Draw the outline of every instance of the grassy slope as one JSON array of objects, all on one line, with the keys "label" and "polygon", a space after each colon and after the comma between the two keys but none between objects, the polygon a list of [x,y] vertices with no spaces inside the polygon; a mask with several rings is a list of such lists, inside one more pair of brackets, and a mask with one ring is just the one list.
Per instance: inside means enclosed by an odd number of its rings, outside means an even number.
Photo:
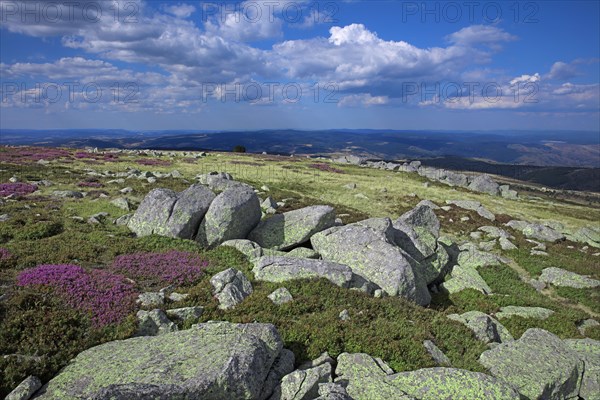
[{"label": "grassy slope", "polygon": [[[237,179],[259,187],[267,184],[276,200],[289,199],[284,211],[312,204],[332,204],[346,223],[369,217],[397,217],[425,198],[441,204],[446,199],[476,199],[497,214],[531,220],[557,220],[573,230],[600,220],[600,209],[562,203],[549,199],[524,199],[515,201],[481,195],[435,183],[423,187],[426,180],[418,175],[335,165],[342,173],[324,172],[309,166],[316,160],[223,153],[210,155],[192,164],[175,157],[170,167],[145,167],[136,165],[133,158],[123,156],[121,162],[96,165],[77,160],[67,165],[55,161],[49,167],[3,164],[0,182],[15,174],[23,180],[51,179],[57,185],[40,189],[33,198],[0,206],[0,214],[9,213],[12,219],[0,226],[0,245],[8,248],[17,256],[16,262],[0,269],[0,283],[10,286],[19,270],[43,263],[76,263],[86,267],[107,265],[116,255],[140,251],[160,251],[177,248],[199,252],[211,261],[210,271],[198,285],[179,290],[193,295],[185,301],[172,306],[199,305],[206,307],[201,320],[220,319],[242,322],[272,322],[278,327],[288,347],[294,351],[299,361],[316,357],[325,349],[335,356],[343,351],[366,352],[383,358],[397,371],[434,366],[421,344],[424,339],[433,339],[457,367],[481,371],[477,358],[484,348],[462,324],[444,318],[446,314],[474,310],[495,313],[503,305],[530,305],[551,308],[557,312],[546,321],[517,318],[502,321],[516,338],[526,329],[535,326],[550,330],[563,337],[580,337],[575,323],[600,311],[599,300],[591,290],[550,290],[540,294],[521,280],[520,276],[535,277],[547,266],[557,266],[599,278],[598,258],[579,251],[581,244],[566,243],[547,246],[550,257],[529,256],[530,244],[517,234],[518,250],[506,254],[514,260],[517,268],[506,266],[482,268],[480,272],[496,294],[488,296],[469,290],[451,296],[437,295],[427,310],[397,298],[375,299],[359,293],[338,288],[325,281],[296,281],[281,285],[253,281],[255,292],[236,309],[225,312],[217,309],[208,280],[211,274],[231,266],[241,268],[252,280],[251,265],[236,250],[223,248],[208,252],[197,249],[193,242],[152,237],[136,240],[126,228],[109,224],[91,225],[73,220],[73,216],[88,217],[100,211],[110,212],[109,221],[127,213],[109,204],[111,198],[122,196],[118,190],[128,185],[135,190],[126,197],[139,202],[152,187],[169,187],[176,190],[186,188],[197,174],[215,170],[229,172]],[[93,332],[86,320],[35,294],[19,292],[0,307],[0,354],[37,354],[46,356],[44,363],[16,363],[0,359],[5,378],[0,387],[1,395],[28,374],[35,373],[47,380],[78,351],[101,342],[131,335],[132,321],[104,332]],[[81,200],[54,200],[45,195],[57,189],[76,189],[75,185],[86,178],[83,169],[124,171],[128,165],[143,170],[169,172],[177,168],[187,179],[161,179],[154,184],[134,179],[121,184],[107,184],[108,178],[99,178],[110,198],[105,199],[89,196]],[[491,224],[471,212],[453,210],[449,212],[438,211],[443,232],[460,241],[479,226]],[[286,286],[297,301],[278,308],[265,297],[280,286]],[[48,320],[48,313],[54,317],[50,330],[39,330],[38,319]],[[351,321],[342,322],[336,317],[344,308],[350,311]],[[69,337],[59,348],[50,342],[52,337]],[[346,183],[357,183],[357,189],[342,188]],[[470,221],[459,221],[467,214]],[[356,197],[359,192],[369,199]],[[579,308],[585,304],[587,312]]]}]

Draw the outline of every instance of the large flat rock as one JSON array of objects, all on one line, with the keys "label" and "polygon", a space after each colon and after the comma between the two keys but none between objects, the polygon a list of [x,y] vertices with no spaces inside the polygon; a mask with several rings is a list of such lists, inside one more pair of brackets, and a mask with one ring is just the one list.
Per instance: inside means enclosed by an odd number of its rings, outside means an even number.
[{"label": "large flat rock", "polygon": [[308,241],[312,235],[316,233],[331,227],[335,225],[335,211],[331,206],[317,205],[274,215],[261,221],[248,235],[248,239],[254,241],[262,247],[280,250],[287,250],[293,247]]},{"label": "large flat rock", "polygon": [[255,261],[255,266],[253,270],[256,279],[271,282],[283,282],[295,279],[310,278],[318,278],[322,277],[341,287],[349,287],[353,276],[352,270],[346,265],[321,260],[276,256],[263,256]]},{"label": "large flat rock", "polygon": [[264,399],[271,393],[261,394],[266,379],[275,361],[282,351],[282,341],[275,327],[269,324],[235,324],[223,322],[201,324],[188,330],[152,337],[138,337],[120,341],[109,342],[89,349],[81,353],[40,391],[36,399],[68,400],[93,399],[99,400],[192,399]]}]

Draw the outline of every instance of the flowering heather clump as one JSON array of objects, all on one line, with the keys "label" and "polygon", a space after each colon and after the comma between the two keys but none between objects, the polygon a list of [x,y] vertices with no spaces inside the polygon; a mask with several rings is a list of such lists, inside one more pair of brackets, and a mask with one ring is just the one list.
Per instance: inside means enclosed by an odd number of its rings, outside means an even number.
[{"label": "flowering heather clump", "polygon": [[76,186],[83,187],[95,188],[99,188],[103,187],[103,184],[99,182],[87,181],[83,181],[85,182],[79,182]]},{"label": "flowering heather clump", "polygon": [[204,268],[208,266],[208,262],[196,254],[188,252],[177,251],[173,250],[165,253],[137,253],[119,256],[115,258],[111,267],[110,267],[113,272],[125,275],[137,281],[142,281],[146,284],[153,286],[158,286],[166,284],[185,285],[189,285],[195,283],[201,276]]},{"label": "flowering heather clump", "polygon": [[328,164],[324,163],[313,163],[315,164],[310,164],[309,167],[318,169],[322,171],[328,172],[339,173],[341,174],[345,172],[344,171],[333,167]]},{"label": "flowering heather clump", "polygon": [[6,197],[12,195],[23,196],[34,192],[39,188],[35,185],[24,183],[6,183],[4,184],[0,184],[0,197]]},{"label": "flowering heather clump", "polygon": [[31,164],[43,160],[49,161],[61,158],[67,158],[71,156],[70,152],[66,150],[54,148],[34,147],[4,147],[0,149],[0,162],[3,162],[17,164]]},{"label": "flowering heather clump", "polygon": [[2,267],[9,264],[13,257],[12,253],[7,249],[5,248],[0,248],[0,267]]},{"label": "flowering heather clump", "polygon": [[90,159],[94,159],[96,158],[94,154],[86,152],[77,152],[73,155],[78,159],[86,159],[84,158]]},{"label": "flowering heather clump", "polygon": [[152,159],[140,159],[136,160],[137,163],[141,165],[150,166],[168,166],[172,165],[172,162],[167,160],[162,160],[156,159],[150,158]]},{"label": "flowering heather clump", "polygon": [[91,314],[93,324],[97,327],[101,327],[111,324],[121,322],[136,309],[137,294],[132,283],[128,282],[123,276],[117,275],[101,270],[92,270],[88,272],[76,265],[42,265],[24,271],[17,277],[17,286],[31,286],[40,285],[52,287],[56,292],[67,304],[76,309]]}]

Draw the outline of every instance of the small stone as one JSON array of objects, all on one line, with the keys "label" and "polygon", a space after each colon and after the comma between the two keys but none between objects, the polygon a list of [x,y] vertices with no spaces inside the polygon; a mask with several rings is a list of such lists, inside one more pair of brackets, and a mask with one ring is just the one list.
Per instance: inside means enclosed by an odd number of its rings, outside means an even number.
[{"label": "small stone", "polygon": [[450,360],[447,357],[431,340],[426,340],[422,343],[435,362],[440,366],[450,366],[451,364]]},{"label": "small stone", "polygon": [[29,376],[24,380],[11,392],[7,396],[4,400],[28,400],[34,395],[36,391],[40,389],[42,385],[40,379],[35,376]]},{"label": "small stone", "polygon": [[349,183],[345,185],[343,185],[343,188],[350,189],[350,190],[354,189],[358,188],[357,187],[356,183]]},{"label": "small stone", "polygon": [[347,321],[351,318],[350,317],[349,313],[347,309],[345,309],[341,311],[339,315],[339,319],[342,321]]},{"label": "small stone", "polygon": [[168,299],[174,302],[182,301],[189,297],[189,294],[181,294],[174,292],[172,292],[172,293],[168,295]]},{"label": "small stone", "polygon": [[291,294],[287,288],[283,287],[277,289],[270,294],[269,293],[268,297],[274,304],[279,305],[280,305],[293,301],[293,298]]},{"label": "small stone", "polygon": [[239,271],[233,268],[230,268],[213,276],[210,280],[211,285],[213,286],[215,296],[219,301],[219,309],[230,309],[237,305],[253,292],[253,289],[251,284],[241,271]]},{"label": "small stone", "polygon": [[129,201],[125,198],[121,197],[113,199],[109,203],[117,207],[126,211],[130,211],[130,205]]},{"label": "small stone", "polygon": [[149,177],[148,179],[147,177],[147,182],[151,184],[155,183],[158,180],[154,177]]},{"label": "small stone", "polygon": [[597,326],[600,326],[599,322],[593,319],[585,319],[587,320],[580,321],[577,323],[577,327],[580,333],[585,337],[585,333],[586,329]]},{"label": "small stone", "polygon": [[187,321],[188,320],[193,319],[197,320],[202,315],[203,311],[203,307],[198,306],[186,307],[166,310],[166,315],[171,318],[176,319],[183,321]]},{"label": "small stone", "polygon": [[470,220],[470,218],[466,216],[465,217],[461,217],[460,220],[460,221],[465,222]]},{"label": "small stone", "polygon": [[141,310],[137,312],[138,324],[139,322],[137,333],[136,331],[136,336],[156,336],[178,331],[177,325],[168,319],[167,315],[161,309],[156,309],[151,311],[147,311]]},{"label": "small stone", "polygon": [[261,190],[267,192],[271,191],[270,190],[270,188],[268,186],[264,185],[262,187],[261,185]]},{"label": "small stone", "polygon": [[156,306],[164,304],[164,292],[146,292],[142,293],[138,296],[137,303],[143,307]]},{"label": "small stone", "polygon": [[120,193],[121,193],[125,194],[130,193],[134,190],[130,187],[127,187],[122,189],[121,188]]}]

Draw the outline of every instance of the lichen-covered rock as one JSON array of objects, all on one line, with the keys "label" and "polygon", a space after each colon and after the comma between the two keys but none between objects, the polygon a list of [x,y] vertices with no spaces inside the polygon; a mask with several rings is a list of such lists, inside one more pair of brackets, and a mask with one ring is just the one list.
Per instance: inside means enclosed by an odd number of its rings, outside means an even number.
[{"label": "lichen-covered rock", "polygon": [[232,240],[228,240],[222,243],[221,242],[221,246],[229,246],[235,248],[242,253],[251,261],[262,256],[263,254],[263,249],[256,243],[246,239],[234,239]]},{"label": "lichen-covered rock", "polygon": [[476,201],[468,200],[447,200],[446,203],[451,204],[463,209],[475,211],[479,215],[484,218],[494,221],[495,219],[495,215],[480,203]]},{"label": "lichen-covered rock", "polygon": [[184,239],[192,239],[196,233],[202,219],[209,207],[215,196],[213,192],[201,185],[196,184],[181,192],[177,193],[169,189],[155,189],[149,192],[127,224],[130,229],[139,236],[145,236],[153,234]]},{"label": "lichen-covered rock", "polygon": [[427,351],[432,357],[438,366],[449,366],[452,364],[448,358],[433,342],[429,340],[424,340],[423,345]]},{"label": "lichen-covered rock", "polygon": [[114,399],[265,399],[271,393],[262,393],[265,382],[271,369],[282,350],[282,340],[272,324],[235,324],[224,322],[198,324],[191,329],[154,337],[138,337],[125,340],[109,342],[89,349],[81,353],[41,390],[38,400]]},{"label": "lichen-covered rock", "polygon": [[213,292],[219,303],[219,309],[228,309],[237,305],[253,292],[252,286],[249,280],[245,277],[243,273],[233,268],[229,268],[213,276],[210,280],[210,282],[213,287]]},{"label": "lichen-covered rock", "polygon": [[332,262],[321,260],[305,259],[277,256],[265,256],[255,260],[253,272],[257,280],[273,282],[283,282],[295,279],[312,278],[318,278],[322,277],[341,287],[349,287],[353,277],[352,271],[348,266]]},{"label": "lichen-covered rock", "polygon": [[501,249],[507,251],[514,250],[518,249],[518,247],[512,243],[509,239],[502,237],[500,239],[499,237],[499,242]]},{"label": "lichen-covered rock", "polygon": [[137,303],[141,305],[139,306],[146,307],[159,306],[164,304],[164,300],[165,296],[164,292],[145,292],[138,295]]},{"label": "lichen-covered rock", "polygon": [[469,266],[455,265],[446,281],[441,284],[441,287],[451,294],[456,293],[469,288],[477,290],[484,294],[488,294],[492,293],[492,290],[482,277],[479,274],[476,269]]},{"label": "lichen-covered rock", "polygon": [[338,364],[336,371],[337,377],[335,382],[345,386],[348,394],[355,400],[386,400],[390,399],[407,400],[438,400],[442,399],[463,400],[520,400],[519,395],[511,386],[495,378],[485,374],[450,368],[430,368],[400,373],[392,374],[381,361],[366,354],[355,354],[341,353],[337,360]]},{"label": "lichen-covered rock", "polygon": [[514,238],[514,237],[504,230],[500,228],[492,226],[482,226],[478,228],[478,231],[484,232],[486,235],[492,238],[504,238],[509,239]]},{"label": "lichen-covered rock", "polygon": [[600,341],[589,339],[567,339],[563,341],[567,347],[576,353],[584,363],[584,372],[582,378],[581,386],[579,392],[579,396],[586,400],[600,400]]},{"label": "lichen-covered rock", "polygon": [[582,227],[572,235],[568,238],[571,240],[583,243],[586,243],[591,246],[596,248],[600,247],[600,227]]},{"label": "lichen-covered rock", "polygon": [[29,376],[23,381],[12,391],[5,397],[5,400],[29,400],[42,385],[40,379],[35,376]]},{"label": "lichen-covered rock", "polygon": [[550,227],[541,224],[518,220],[510,220],[506,225],[516,230],[520,230],[527,238],[549,242],[555,242],[560,241],[565,239],[565,235]]},{"label": "lichen-covered rock", "polygon": [[283,349],[279,355],[275,360],[271,369],[265,381],[260,398],[270,398],[270,396],[280,384],[283,377],[294,371],[295,357],[293,352],[287,349]]},{"label": "lichen-covered rock", "polygon": [[258,243],[261,247],[282,250],[286,250],[308,241],[312,235],[316,233],[331,227],[335,225],[335,212],[333,208],[329,206],[316,205],[279,214],[263,220],[249,233],[248,239]]},{"label": "lichen-covered rock", "polygon": [[544,320],[550,317],[555,312],[552,310],[540,307],[534,307],[512,306],[504,306],[506,307],[501,307],[500,312],[496,313],[496,317],[500,319],[505,318],[509,318],[515,316],[526,318],[532,318]]},{"label": "lichen-covered rock", "polygon": [[57,190],[52,192],[52,196],[62,198],[75,198],[79,199],[84,197],[83,193],[77,191],[65,190]]},{"label": "lichen-covered rock", "polygon": [[485,343],[503,343],[513,341],[514,339],[510,333],[500,322],[486,314],[479,311],[470,311],[462,314],[452,314],[448,315],[448,318],[462,323],[472,330],[477,338]]},{"label": "lichen-covered rock", "polygon": [[400,248],[390,242],[386,234],[370,227],[356,223],[340,227],[334,227],[314,235],[311,240],[314,249],[326,260],[347,265],[351,268],[353,273],[377,285],[389,295],[394,296],[402,296],[421,305],[428,305],[431,299],[424,278],[415,272]]},{"label": "lichen-covered rock", "polygon": [[293,301],[293,298],[291,294],[287,288],[283,287],[284,288],[279,288],[274,291],[270,294],[269,293],[268,297],[274,304],[279,305],[280,305]]},{"label": "lichen-covered rock", "polygon": [[241,185],[234,185],[226,189],[217,196],[210,205],[200,225],[196,239],[200,245],[210,248],[214,247],[228,240],[235,239],[244,239],[248,234],[258,223],[261,217],[260,201],[250,186]]},{"label": "lichen-covered rock", "polygon": [[[437,246],[437,240],[439,236],[440,223],[432,208],[426,205],[421,205],[400,216],[393,226],[397,231],[395,239],[396,243],[406,251],[419,262],[435,253]],[[417,251],[413,251],[414,246]]]},{"label": "lichen-covered rock", "polygon": [[315,367],[303,370],[299,369],[283,377],[280,385],[275,390],[270,400],[311,400],[319,397],[319,383],[325,383],[332,382],[332,368],[331,364],[326,363]]},{"label": "lichen-covered rock", "polygon": [[501,185],[499,188],[501,197],[508,199],[514,200],[518,199],[518,192],[514,190],[510,189],[510,185]]},{"label": "lichen-covered rock", "polygon": [[311,249],[304,247],[299,247],[294,249],[293,249],[286,254],[285,255],[285,256],[290,257],[300,258],[317,259],[319,258],[319,254],[315,251]]},{"label": "lichen-covered rock", "polygon": [[470,267],[475,269],[482,267],[500,265],[504,263],[504,259],[495,254],[478,249],[477,245],[470,243],[466,243],[459,246],[460,253],[457,260],[458,264],[464,267]]},{"label": "lichen-covered rock", "polygon": [[480,357],[481,364],[485,367],[496,377],[512,385],[529,399],[550,400],[577,398],[581,382],[581,377],[584,370],[584,364],[575,353],[566,346],[564,342],[554,335],[541,329],[534,328],[526,331],[519,340],[501,344],[490,350],[485,351]]},{"label": "lichen-covered rock", "polygon": [[156,309],[151,311],[147,311],[141,310],[137,312],[138,324],[138,329],[136,333],[137,336],[157,336],[177,331],[178,329],[177,325],[168,319],[167,315],[161,309]]},{"label": "lichen-covered rock", "polygon": [[347,393],[345,389],[342,385],[334,383],[320,383],[318,386],[318,391],[319,397],[314,400],[353,400]]},{"label": "lichen-covered rock", "polygon": [[193,320],[197,320],[202,314],[204,310],[203,307],[197,306],[193,306],[191,307],[187,307],[171,309],[166,310],[166,315],[171,318],[182,321]]},{"label": "lichen-covered rock", "polygon": [[486,174],[482,174],[475,177],[468,186],[468,189],[478,192],[490,194],[490,195],[494,196],[498,195],[500,191],[499,186],[490,176]]},{"label": "lichen-covered rock", "polygon": [[561,287],[584,288],[592,288],[600,286],[600,281],[562,269],[553,267],[543,269],[539,280],[546,283]]}]

